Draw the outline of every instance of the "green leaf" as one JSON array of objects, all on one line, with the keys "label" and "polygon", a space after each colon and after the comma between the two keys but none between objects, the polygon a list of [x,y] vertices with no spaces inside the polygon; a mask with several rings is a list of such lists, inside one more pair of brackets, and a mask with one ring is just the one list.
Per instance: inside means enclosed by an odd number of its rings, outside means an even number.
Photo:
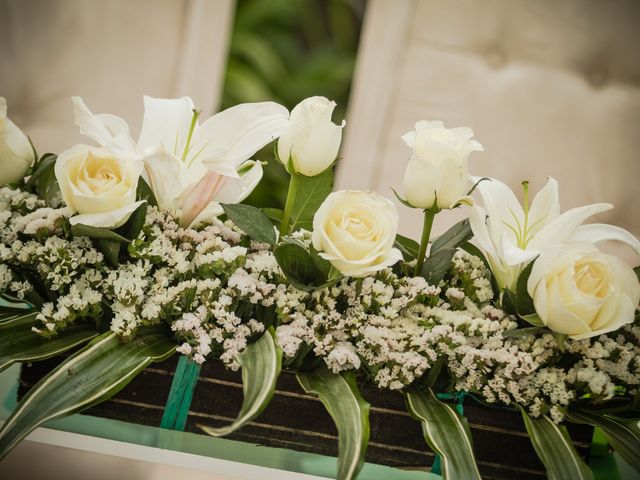
[{"label": "green leaf", "polygon": [[34,429],[49,420],[66,416],[108,399],[123,388],[151,362],[164,360],[175,352],[175,343],[170,341],[166,331],[154,328],[140,329],[135,340],[125,343],[113,332],[107,332],[94,339],[84,348],[70,357],[37,383],[26,395],[0,430],[0,458],[4,457],[9,451]]},{"label": "green leaf", "polygon": [[431,285],[436,285],[442,280],[449,269],[452,259],[458,248],[463,245],[473,236],[468,219],[464,219],[453,226],[433,242],[429,256],[425,261],[422,267],[421,274]]},{"label": "green leaf", "polygon": [[18,298],[10,295],[6,293],[2,293],[0,296],[0,315],[5,314],[19,314],[29,310],[33,309],[33,305]]},{"label": "green leaf", "polygon": [[126,239],[131,240],[136,239],[142,230],[145,222],[148,207],[147,203],[143,203],[132,213],[126,223],[114,231]]},{"label": "green leaf", "polygon": [[528,433],[533,446],[546,469],[548,479],[553,480],[578,479],[593,479],[593,474],[577,452],[574,445],[567,432],[566,427],[556,424],[547,415],[536,418],[532,418],[522,409],[522,415]]},{"label": "green leaf", "polygon": [[118,241],[103,239],[94,239],[94,243],[97,248],[102,252],[108,264],[116,268],[119,264],[119,256],[121,248],[122,243]]},{"label": "green leaf", "polygon": [[352,374],[334,374],[324,366],[311,372],[298,372],[297,377],[298,381],[306,393],[314,394],[318,396],[333,419],[339,434],[338,474],[337,478],[341,480],[355,479],[363,464],[369,438],[369,404],[362,398]]},{"label": "green leaf", "polygon": [[80,224],[71,225],[71,231],[74,236],[86,236],[93,239],[100,239],[114,241],[120,243],[129,243],[130,240],[117,233],[113,230],[101,227],[98,227]]},{"label": "green leaf", "polygon": [[316,263],[309,252],[302,246],[296,243],[282,242],[274,249],[274,255],[281,269],[290,283],[296,288],[307,291],[317,288],[325,283],[326,277]]},{"label": "green leaf", "polygon": [[409,388],[405,393],[405,399],[409,413],[415,419],[421,422],[425,440],[432,450],[440,456],[442,464],[442,475],[444,479],[481,479],[475,460],[470,430],[466,418],[456,412],[452,406],[439,400],[431,389],[422,387],[423,388]]},{"label": "green leaf", "polygon": [[432,254],[445,249],[456,249],[464,244],[473,237],[473,235],[468,218],[453,225],[453,226],[433,242],[430,252]]},{"label": "green leaf", "polygon": [[145,200],[149,206],[158,206],[157,200],[151,188],[145,180],[139,176],[136,194],[136,200]]},{"label": "green leaf", "polygon": [[585,410],[579,410],[577,411],[570,411],[567,416],[569,420],[575,423],[583,423],[598,427],[603,431],[608,441],[617,453],[640,474],[640,427],[638,419],[624,419],[618,418],[608,415]]},{"label": "green leaf", "polygon": [[639,280],[640,280],[640,266],[637,266],[633,268],[634,272]]},{"label": "green leaf", "polygon": [[422,276],[432,285],[437,285],[442,280],[449,269],[452,259],[456,252],[456,249],[452,248],[442,249],[434,253],[430,254],[423,264],[421,272]]},{"label": "green leaf", "polygon": [[414,240],[404,236],[397,234],[395,239],[394,246],[400,250],[402,254],[405,261],[411,261],[417,258],[419,249],[419,244]]},{"label": "green leaf", "polygon": [[535,313],[535,308],[531,297],[528,292],[527,283],[535,261],[531,261],[520,274],[517,281],[516,290],[516,305],[519,316],[526,320],[525,316],[530,315]]},{"label": "green leaf", "polygon": [[271,220],[274,225],[279,226],[282,220],[283,216],[283,211],[282,209],[274,208],[263,208],[262,210],[265,215]]},{"label": "green leaf", "polygon": [[32,175],[26,185],[33,187],[38,195],[50,206],[58,204],[61,199],[60,189],[55,176],[55,164],[58,156],[47,152],[41,157]]},{"label": "green leaf", "polygon": [[4,370],[14,363],[18,362],[35,361],[43,360],[57,355],[84,343],[99,334],[96,330],[85,324],[73,325],[52,338],[45,338],[33,332],[32,329],[37,312],[17,317],[11,320],[0,323],[0,371]]},{"label": "green leaf", "polygon": [[255,418],[265,409],[273,396],[276,386],[276,382],[281,371],[282,359],[282,351],[275,343],[273,338],[274,332],[270,328],[258,341],[247,346],[245,350],[236,357],[242,368],[243,389],[244,397],[241,409],[235,421],[226,427],[214,428],[199,425],[207,434],[218,437],[230,434]]},{"label": "green leaf", "polygon": [[234,224],[254,240],[263,243],[267,243],[274,246],[276,242],[276,234],[271,220],[259,209],[250,205],[238,204],[222,204],[222,207],[229,218]]},{"label": "green leaf", "polygon": [[300,229],[312,230],[312,224],[314,215],[327,196],[331,193],[333,184],[333,168],[329,168],[322,173],[313,177],[308,177],[296,174],[297,186],[296,194],[293,203],[290,220],[290,232]]}]

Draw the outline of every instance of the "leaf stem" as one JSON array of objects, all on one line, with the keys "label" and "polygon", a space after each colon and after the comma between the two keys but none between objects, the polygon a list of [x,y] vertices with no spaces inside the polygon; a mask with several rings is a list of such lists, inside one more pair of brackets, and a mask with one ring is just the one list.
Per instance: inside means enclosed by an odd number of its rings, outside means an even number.
[{"label": "leaf stem", "polygon": [[424,218],[422,234],[414,275],[416,276],[420,275],[421,270],[424,263],[427,248],[435,215],[439,210],[436,204],[432,207],[424,210]]},{"label": "leaf stem", "polygon": [[295,201],[299,184],[298,180],[298,174],[294,173],[291,173],[290,180],[287,197],[284,210],[282,219],[279,231],[281,237],[289,233],[289,224],[292,211]]}]

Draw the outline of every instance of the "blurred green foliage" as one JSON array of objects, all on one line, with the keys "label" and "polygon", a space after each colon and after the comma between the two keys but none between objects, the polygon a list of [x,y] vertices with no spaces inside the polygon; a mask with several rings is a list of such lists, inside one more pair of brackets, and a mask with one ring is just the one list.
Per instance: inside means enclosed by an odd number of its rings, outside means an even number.
[{"label": "blurred green foliage", "polygon": [[[223,91],[222,109],[239,103],[272,100],[291,108],[304,98],[315,95],[321,95],[338,102],[333,117],[335,123],[341,122],[345,115],[364,10],[366,0],[238,0]],[[274,148],[272,144],[256,154],[255,158],[267,162],[263,180],[246,202],[253,205],[282,208],[287,193],[288,175],[273,155]]]}]

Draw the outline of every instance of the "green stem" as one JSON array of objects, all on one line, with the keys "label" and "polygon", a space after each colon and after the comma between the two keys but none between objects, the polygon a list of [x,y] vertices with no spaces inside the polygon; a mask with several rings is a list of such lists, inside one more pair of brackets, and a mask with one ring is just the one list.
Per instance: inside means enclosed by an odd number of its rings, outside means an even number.
[{"label": "green stem", "polygon": [[284,210],[282,219],[279,231],[281,237],[289,233],[289,224],[292,211],[294,204],[294,200],[297,194],[299,184],[298,179],[298,174],[292,173],[290,177],[290,180],[287,197]]},{"label": "green stem", "polygon": [[432,208],[424,210],[424,218],[422,234],[414,275],[416,276],[420,275],[423,264],[425,259],[426,253],[434,218],[439,209],[434,205]]}]

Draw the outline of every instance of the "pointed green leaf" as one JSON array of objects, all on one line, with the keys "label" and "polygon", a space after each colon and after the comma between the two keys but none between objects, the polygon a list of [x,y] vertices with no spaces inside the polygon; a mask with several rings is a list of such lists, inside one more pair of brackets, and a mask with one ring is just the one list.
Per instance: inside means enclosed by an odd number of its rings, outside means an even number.
[{"label": "pointed green leaf", "polygon": [[262,210],[265,215],[271,220],[274,225],[279,226],[282,221],[283,215],[283,211],[282,209],[274,208],[263,208]]},{"label": "pointed green leaf", "polygon": [[85,324],[74,325],[66,329],[54,337],[49,339],[45,338],[33,332],[34,320],[38,312],[34,312],[3,321],[0,325],[0,372],[17,362],[34,361],[44,360],[64,352],[88,341],[99,334],[96,330]]},{"label": "pointed green leaf", "polygon": [[56,154],[47,153],[42,156],[38,162],[33,173],[27,182],[27,186],[32,186],[40,197],[50,206],[57,205],[61,199],[60,189],[55,176],[55,165],[57,158]]},{"label": "pointed green leaf", "polygon": [[355,479],[363,464],[369,438],[369,404],[362,398],[352,373],[335,374],[324,366],[311,372],[299,372],[296,377],[305,392],[317,395],[333,419],[339,434],[338,474],[337,479],[342,480],[348,480]]},{"label": "pointed green leaf", "polygon": [[539,457],[546,469],[548,479],[555,480],[573,479],[577,480],[594,478],[592,472],[576,451],[575,447],[564,426],[556,424],[547,415],[536,418],[532,418],[522,409],[522,416],[531,441]]},{"label": "pointed green leaf", "polygon": [[452,259],[456,252],[456,249],[452,248],[445,249],[442,249],[430,254],[423,264],[421,271],[422,276],[432,285],[437,285],[442,280],[449,269]]},{"label": "pointed green leaf", "polygon": [[608,441],[617,453],[638,472],[640,473],[640,422],[637,418],[631,419],[624,419],[604,414],[583,410],[571,411],[567,415],[569,420],[576,423],[583,423],[598,427],[603,431]]},{"label": "pointed green leaf", "polygon": [[26,395],[0,430],[0,458],[4,457],[9,451],[34,429],[49,420],[72,414],[109,398],[125,386],[151,362],[164,360],[175,352],[175,343],[170,341],[167,333],[163,330],[149,328],[140,330],[135,340],[125,343],[114,332],[107,332],[94,339],[84,348],[70,357],[37,383]]},{"label": "pointed green leaf", "polygon": [[398,201],[403,205],[409,208],[413,208],[414,209],[419,207],[415,207],[412,205],[405,199],[401,196],[400,196],[396,190],[392,188],[393,189],[391,189]]},{"label": "pointed green leaf", "polygon": [[423,387],[424,388],[410,388],[405,393],[405,399],[409,413],[415,419],[421,422],[425,440],[432,450],[440,456],[442,464],[442,475],[444,479],[481,479],[475,460],[470,430],[466,418],[456,412],[452,406],[439,400],[431,389]]},{"label": "pointed green leaf", "polygon": [[276,234],[271,220],[258,208],[249,205],[239,204],[222,204],[222,207],[229,218],[233,223],[255,241],[275,245],[276,241]]},{"label": "pointed green leaf", "polygon": [[106,228],[79,224],[71,225],[71,231],[74,236],[86,236],[93,239],[109,240],[121,243],[129,243],[130,240],[117,233],[113,230]]},{"label": "pointed green leaf", "polygon": [[456,249],[464,244],[473,237],[469,221],[467,218],[453,225],[453,226],[434,241],[431,248],[431,254],[432,254],[444,249]]},{"label": "pointed green leaf", "polygon": [[398,248],[401,252],[405,261],[410,261],[416,259],[418,255],[419,248],[419,244],[414,240],[404,236],[397,234],[395,240],[394,247]]},{"label": "pointed green leaf", "polygon": [[242,369],[243,389],[244,397],[242,407],[235,421],[226,427],[214,428],[200,426],[207,434],[218,437],[230,434],[255,418],[266,408],[274,393],[277,380],[281,370],[282,358],[282,351],[274,342],[273,333],[270,329],[258,341],[247,346],[245,350],[237,356]]},{"label": "pointed green leaf", "polygon": [[139,177],[138,182],[136,194],[136,200],[145,200],[149,206],[157,206],[157,200],[151,188],[147,182],[141,177]]},{"label": "pointed green leaf", "polygon": [[136,208],[136,209],[130,216],[126,223],[117,229],[116,232],[128,240],[132,240],[136,239],[142,230],[145,222],[148,207],[147,203],[143,203]]},{"label": "pointed green leaf", "polygon": [[282,242],[274,249],[274,255],[281,269],[291,284],[298,289],[308,291],[321,286],[326,280],[326,276],[315,261],[309,252],[302,246],[296,243]]},{"label": "pointed green leaf", "polygon": [[307,177],[303,175],[296,174],[297,187],[290,218],[290,227],[288,231],[291,232],[301,229],[312,230],[312,224],[315,213],[322,203],[331,192],[333,184],[333,169],[329,168],[322,173],[313,177]]}]

